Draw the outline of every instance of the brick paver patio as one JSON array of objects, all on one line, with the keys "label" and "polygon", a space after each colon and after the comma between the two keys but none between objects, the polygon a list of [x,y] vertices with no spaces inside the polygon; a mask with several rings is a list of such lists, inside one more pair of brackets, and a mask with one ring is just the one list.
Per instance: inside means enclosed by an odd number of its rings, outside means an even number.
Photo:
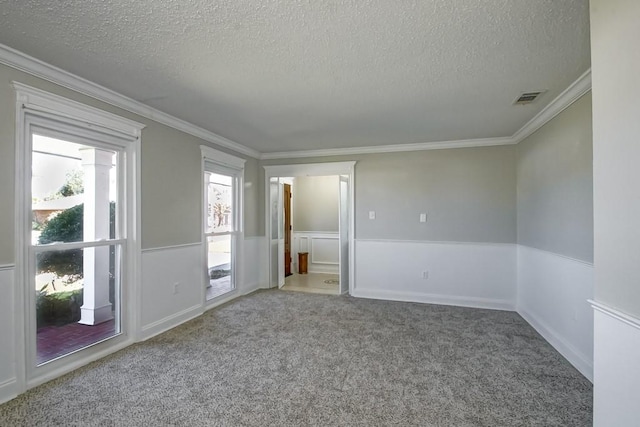
[{"label": "brick paver patio", "polygon": [[73,323],[62,326],[48,326],[38,329],[37,334],[37,363],[40,364],[80,349],[105,339],[115,334],[115,320],[111,320],[97,325],[90,326],[77,323]]}]

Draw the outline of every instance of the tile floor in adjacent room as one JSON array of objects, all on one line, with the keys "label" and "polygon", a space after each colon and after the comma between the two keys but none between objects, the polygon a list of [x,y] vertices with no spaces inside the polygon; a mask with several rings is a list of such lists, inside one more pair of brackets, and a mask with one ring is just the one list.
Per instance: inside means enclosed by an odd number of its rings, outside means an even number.
[{"label": "tile floor in adjacent room", "polygon": [[295,273],[290,276],[285,278],[285,284],[281,290],[292,291],[335,295],[339,294],[339,282],[333,283],[326,283],[327,280],[339,281],[339,275],[335,274],[316,273],[300,274]]}]

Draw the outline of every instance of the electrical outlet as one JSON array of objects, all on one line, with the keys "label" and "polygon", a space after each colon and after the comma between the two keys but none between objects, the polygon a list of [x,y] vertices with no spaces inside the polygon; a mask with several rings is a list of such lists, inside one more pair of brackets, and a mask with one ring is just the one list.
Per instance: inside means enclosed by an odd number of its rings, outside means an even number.
[{"label": "electrical outlet", "polygon": [[375,211],[369,211],[369,218],[370,220],[374,220],[376,218],[376,214]]},{"label": "electrical outlet", "polygon": [[429,277],[429,271],[423,271],[422,274],[422,279],[423,279],[427,280]]},{"label": "electrical outlet", "polygon": [[427,220],[427,214],[425,213],[421,213],[419,217],[419,221],[422,223],[425,223]]},{"label": "electrical outlet", "polygon": [[180,283],[178,282],[177,282],[173,284],[173,294],[175,295],[179,293],[179,287]]}]

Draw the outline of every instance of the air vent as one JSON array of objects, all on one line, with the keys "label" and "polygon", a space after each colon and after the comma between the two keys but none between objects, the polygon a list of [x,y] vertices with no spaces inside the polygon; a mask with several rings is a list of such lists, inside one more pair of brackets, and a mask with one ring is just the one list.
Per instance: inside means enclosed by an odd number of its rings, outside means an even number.
[{"label": "air vent", "polygon": [[533,91],[531,92],[527,92],[523,93],[514,101],[514,105],[523,105],[531,103],[538,99],[538,97],[544,93],[546,91]]}]

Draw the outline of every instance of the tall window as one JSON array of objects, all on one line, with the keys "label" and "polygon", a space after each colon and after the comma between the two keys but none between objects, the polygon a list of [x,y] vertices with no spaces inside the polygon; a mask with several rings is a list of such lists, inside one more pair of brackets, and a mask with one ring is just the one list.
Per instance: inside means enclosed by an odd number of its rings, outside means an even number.
[{"label": "tall window", "polygon": [[121,257],[125,234],[119,225],[122,221],[119,211],[118,182],[121,178],[118,169],[122,152],[119,147],[106,145],[97,146],[87,142],[70,142],[83,139],[68,135],[46,136],[49,130],[35,127],[31,129],[32,154],[31,205],[32,215],[30,255],[34,268],[31,274],[34,280],[36,329],[36,356],[38,365],[91,345],[120,333],[120,282]]},{"label": "tall window", "polygon": [[203,146],[202,151],[204,160],[203,165],[204,184],[203,205],[203,223],[206,265],[205,294],[207,302],[231,293],[237,289],[239,249],[242,235],[242,187],[244,160]]},{"label": "tall window", "polygon": [[23,236],[19,262],[25,307],[23,323],[26,331],[25,366],[27,382],[64,367],[68,358],[75,360],[91,356],[84,351],[99,344],[103,350],[115,345],[110,340],[122,336],[132,321],[126,314],[133,280],[134,258],[125,256],[135,254],[135,200],[133,196],[136,179],[136,170],[133,160],[138,149],[141,125],[54,95],[15,83],[18,100],[17,152],[22,164],[18,178],[23,187],[17,196],[19,208],[19,229]]}]

